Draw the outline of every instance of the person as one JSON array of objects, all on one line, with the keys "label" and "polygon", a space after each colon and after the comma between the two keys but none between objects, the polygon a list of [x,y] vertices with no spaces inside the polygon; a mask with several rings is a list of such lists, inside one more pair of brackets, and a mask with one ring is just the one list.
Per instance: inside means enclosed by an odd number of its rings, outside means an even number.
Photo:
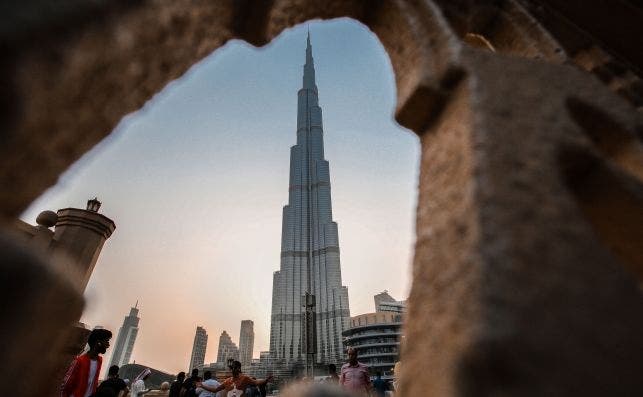
[{"label": "person", "polygon": [[[253,384],[251,384],[246,388],[245,393],[245,395],[243,396],[250,397],[259,397],[260,395],[260,393],[257,386]],[[252,377],[250,377],[254,380],[256,380],[256,378]]]},{"label": "person", "polygon": [[376,374],[376,379],[372,382],[372,387],[375,391],[375,393],[377,397],[385,397],[388,386],[387,382],[381,378],[382,374],[381,371],[377,371]]},{"label": "person", "polygon": [[[212,379],[212,375],[211,371],[205,371],[203,375],[203,380],[202,384],[214,388],[219,387],[220,383],[216,379]],[[215,397],[215,396],[219,397],[222,393],[215,393],[202,388],[200,394],[197,388],[197,394],[201,397]]]},{"label": "person", "polygon": [[246,388],[251,385],[259,386],[268,382],[273,378],[269,376],[265,379],[253,379],[241,373],[241,363],[238,361],[233,361],[230,368],[232,372],[232,377],[227,378],[219,387],[210,387],[201,383],[197,383],[197,385],[205,390],[213,392],[218,392],[222,390],[225,390],[224,396],[229,397],[246,397],[245,392]]},{"label": "person", "polygon": [[197,397],[196,388],[197,388],[196,383],[202,381],[198,374],[199,370],[196,368],[194,368],[191,373],[191,377],[185,380],[182,386],[180,397]]},{"label": "person", "polygon": [[175,381],[173,381],[170,387],[169,396],[167,397],[180,397],[180,395],[183,383],[185,379],[185,372],[182,371],[177,374],[177,377]]},{"label": "person", "polygon": [[87,343],[90,349],[87,352],[76,357],[71,364],[66,373],[60,388],[60,397],[88,397],[96,392],[98,384],[98,379],[102,363],[102,358],[100,355],[105,353],[110,344],[109,341],[112,336],[111,331],[104,329],[95,329],[90,332]]},{"label": "person", "polygon": [[358,355],[356,349],[350,346],[347,350],[349,361],[343,365],[341,369],[340,382],[343,388],[350,392],[358,394],[367,395],[370,393],[371,385],[368,366],[362,363],[357,360]]},{"label": "person", "polygon": [[148,379],[152,371],[149,368],[145,368],[135,379],[132,383],[130,394],[130,397],[140,397],[149,392],[152,389],[146,389],[144,381]]},{"label": "person", "polygon": [[394,370],[393,369],[394,377],[394,381],[392,382],[393,392],[397,392],[399,388],[399,384],[401,377],[402,367],[402,363],[403,362],[399,361],[395,363]]},{"label": "person", "polygon": [[335,364],[329,364],[328,366],[329,376],[327,379],[328,382],[335,383],[339,383],[339,377],[336,372],[337,372]]},{"label": "person", "polygon": [[267,392],[266,385],[264,384],[258,386],[259,394],[260,397],[265,397],[267,396]]},{"label": "person", "polygon": [[104,389],[110,389],[114,391],[117,397],[122,397],[126,394],[127,390],[127,386],[123,379],[119,378],[119,365],[112,365],[108,371],[108,378],[102,382],[100,384],[97,389],[97,393]]}]

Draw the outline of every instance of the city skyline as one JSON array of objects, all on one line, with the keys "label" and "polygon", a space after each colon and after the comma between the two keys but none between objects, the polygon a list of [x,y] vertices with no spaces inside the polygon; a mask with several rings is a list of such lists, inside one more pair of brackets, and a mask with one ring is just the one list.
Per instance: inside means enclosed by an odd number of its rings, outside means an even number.
[{"label": "city skyline", "polygon": [[[195,327],[198,323],[216,335],[224,329],[235,335],[243,318],[255,321],[255,356],[268,349],[272,271],[279,267],[280,209],[287,198],[288,152],[294,127],[293,94],[301,83],[302,50],[307,28],[302,25],[286,31],[265,48],[257,49],[236,40],[209,56],[157,95],[140,111],[125,118],[112,135],[70,169],[55,186],[34,202],[21,218],[31,223],[41,210],[79,206],[88,197],[98,196],[103,204],[101,212],[118,223],[118,229],[105,246],[86,291],[87,307],[81,320],[90,325],[100,324],[114,331],[127,301],[140,298],[145,314],[132,360],[171,372],[181,370],[189,360]],[[351,290],[351,313],[369,311],[373,294],[387,288],[400,297],[408,296],[418,161],[418,137],[396,125],[391,118],[395,102],[395,88],[390,63],[380,43],[367,29],[352,20],[309,23],[318,56],[318,83],[324,87],[326,155],[333,164],[334,216],[342,226],[339,237],[342,248],[343,278]],[[374,271],[365,279],[362,272],[366,265]],[[209,348],[205,361],[212,362],[214,353]],[[367,158],[377,158],[379,162],[366,164]]]}]

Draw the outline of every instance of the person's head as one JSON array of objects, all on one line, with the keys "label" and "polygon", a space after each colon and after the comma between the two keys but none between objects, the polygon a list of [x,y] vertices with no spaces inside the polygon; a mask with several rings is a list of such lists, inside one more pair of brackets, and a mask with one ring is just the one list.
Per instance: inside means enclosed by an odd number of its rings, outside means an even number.
[{"label": "person's head", "polygon": [[230,366],[233,376],[235,376],[241,373],[241,362],[234,360]]},{"label": "person's head", "polygon": [[203,379],[206,380],[207,380],[211,379],[212,375],[211,371],[207,370],[209,371],[205,371],[203,375]]},{"label": "person's head", "polygon": [[104,354],[110,345],[109,340],[111,339],[112,335],[111,331],[104,329],[95,329],[90,332],[87,343],[89,345],[90,351],[101,354]]},{"label": "person's head", "polygon": [[334,364],[329,364],[328,366],[328,370],[330,374],[336,374],[336,365]]},{"label": "person's head", "polygon": [[113,365],[109,368],[108,373],[108,377],[118,377],[119,371],[119,366],[117,365]]},{"label": "person's head", "polygon": [[357,364],[357,357],[358,357],[356,348],[350,347],[347,350],[349,364],[353,365]]},{"label": "person's head", "polygon": [[381,371],[377,371],[376,373],[376,377],[379,378],[381,378],[382,374]]},{"label": "person's head", "polygon": [[182,371],[177,374],[177,380],[182,381],[180,382],[184,381],[186,375],[185,372]]},{"label": "person's head", "polygon": [[193,378],[197,378],[199,376],[198,373],[199,375],[199,370],[196,368],[194,368],[191,373],[191,375]]},{"label": "person's head", "polygon": [[170,385],[169,382],[165,381],[164,383],[163,381],[160,387],[161,392],[162,391],[166,391],[170,389]]}]

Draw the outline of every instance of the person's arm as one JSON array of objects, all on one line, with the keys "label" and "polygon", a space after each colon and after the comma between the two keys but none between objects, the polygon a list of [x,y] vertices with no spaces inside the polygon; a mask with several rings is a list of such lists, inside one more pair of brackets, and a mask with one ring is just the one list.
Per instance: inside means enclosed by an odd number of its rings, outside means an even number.
[{"label": "person's arm", "polygon": [[216,387],[208,386],[200,382],[197,382],[196,385],[201,388],[208,391],[213,392],[215,393],[224,389],[225,389],[226,385],[222,384]]},{"label": "person's arm", "polygon": [[363,375],[365,379],[365,387],[366,391],[370,393],[370,392],[372,389],[372,384],[370,380],[369,372],[367,368],[365,368],[363,374]]},{"label": "person's arm", "polygon": [[345,372],[342,370],[341,370],[339,379],[339,383],[343,386],[345,382]]},{"label": "person's arm", "polygon": [[64,378],[60,388],[61,393],[60,396],[63,397],[67,397],[71,395],[78,381],[79,365],[78,360],[74,359],[67,371]]},{"label": "person's arm", "polygon": [[271,381],[273,377],[272,375],[271,375],[264,379],[254,379],[250,378],[250,383],[256,386],[264,385]]}]

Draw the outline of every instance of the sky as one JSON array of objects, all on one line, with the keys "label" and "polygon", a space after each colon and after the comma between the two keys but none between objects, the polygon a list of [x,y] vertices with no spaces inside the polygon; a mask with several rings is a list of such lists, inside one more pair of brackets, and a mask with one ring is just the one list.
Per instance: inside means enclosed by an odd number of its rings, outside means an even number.
[{"label": "sky", "polygon": [[96,196],[103,203],[100,212],[116,222],[116,231],[105,244],[85,292],[86,307],[81,320],[90,327],[102,325],[116,334],[131,306],[138,300],[141,321],[131,360],[171,373],[187,370],[196,326],[204,326],[209,336],[205,363],[215,362],[219,336],[224,329],[238,345],[240,320],[254,320],[254,356],[268,349],[273,272],[279,269],[282,208],[288,201],[289,148],[296,142],[297,91],[301,89],[307,26],[310,30],[320,104],[323,111],[325,155],[330,164],[333,216],[339,227],[343,285],[348,286],[351,316],[374,311],[373,295],[386,289],[396,299],[406,299],[409,292],[419,160],[419,139],[393,121],[396,91],[390,60],[378,39],[364,26],[347,18],[323,22],[311,22],[285,31],[270,44],[258,49],[235,39],[205,58],[149,100],[142,109],[125,117],[108,137],[67,170],[60,179],[22,214],[21,219],[34,224],[38,212],[69,207],[85,208],[87,200]]}]

